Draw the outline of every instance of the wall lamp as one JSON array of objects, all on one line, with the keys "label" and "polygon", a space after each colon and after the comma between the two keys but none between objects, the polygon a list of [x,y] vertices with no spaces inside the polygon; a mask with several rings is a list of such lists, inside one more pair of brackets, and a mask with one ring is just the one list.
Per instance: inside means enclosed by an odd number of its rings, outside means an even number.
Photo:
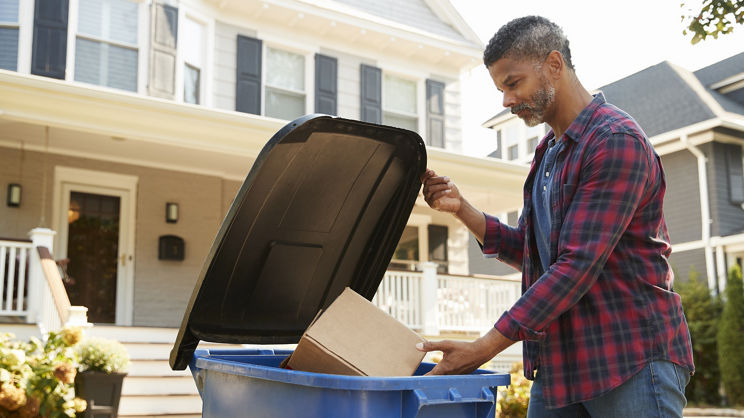
[{"label": "wall lamp", "polygon": [[179,207],[177,203],[169,202],[166,205],[165,219],[167,223],[177,223],[179,216]]},{"label": "wall lamp", "polygon": [[16,183],[8,184],[7,193],[7,207],[19,207],[21,203],[22,190],[22,186]]}]

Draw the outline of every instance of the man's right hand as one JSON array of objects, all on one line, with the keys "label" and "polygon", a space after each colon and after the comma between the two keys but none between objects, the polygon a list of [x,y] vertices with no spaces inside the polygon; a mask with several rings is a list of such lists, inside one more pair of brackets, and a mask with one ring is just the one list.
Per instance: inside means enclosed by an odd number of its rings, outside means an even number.
[{"label": "man's right hand", "polygon": [[447,177],[441,176],[437,176],[433,170],[427,169],[425,173],[421,176],[421,181],[423,185],[423,191],[424,199],[430,207],[436,210],[455,214],[460,210],[463,200],[456,185]]}]

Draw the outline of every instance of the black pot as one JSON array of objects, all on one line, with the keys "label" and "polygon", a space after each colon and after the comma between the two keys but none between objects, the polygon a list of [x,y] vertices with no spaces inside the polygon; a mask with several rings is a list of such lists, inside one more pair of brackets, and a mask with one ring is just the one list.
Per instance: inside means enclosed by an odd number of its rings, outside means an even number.
[{"label": "black pot", "polygon": [[77,414],[77,417],[94,418],[117,418],[123,380],[127,373],[113,373],[109,374],[97,371],[86,371],[77,374],[75,380],[75,388],[76,396],[86,400],[87,404],[87,409],[83,412]]}]

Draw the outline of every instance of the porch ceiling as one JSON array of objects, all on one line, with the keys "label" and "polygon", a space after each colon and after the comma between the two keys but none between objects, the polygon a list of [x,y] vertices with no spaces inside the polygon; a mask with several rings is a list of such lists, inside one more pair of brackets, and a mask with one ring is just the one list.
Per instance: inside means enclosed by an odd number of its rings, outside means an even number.
[{"label": "porch ceiling", "polygon": [[[0,146],[55,153],[217,176],[228,179],[242,181],[264,145],[287,121],[178,103],[99,87],[0,70],[0,142]],[[522,206],[522,184],[527,173],[527,167],[494,159],[473,158],[434,148],[428,150],[429,167],[452,178],[472,202],[484,210],[496,213],[510,211]],[[45,132],[49,126],[48,140]]]}]

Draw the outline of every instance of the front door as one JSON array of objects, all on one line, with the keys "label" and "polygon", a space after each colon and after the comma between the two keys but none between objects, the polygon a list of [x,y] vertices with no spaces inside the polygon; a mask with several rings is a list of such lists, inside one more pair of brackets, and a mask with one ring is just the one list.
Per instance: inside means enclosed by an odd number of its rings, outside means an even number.
[{"label": "front door", "polygon": [[56,259],[68,258],[67,271],[68,279],[65,284],[71,305],[88,307],[88,321],[95,323],[114,323],[118,325],[131,325],[133,313],[134,216],[137,181],[136,177],[103,172],[62,167],[55,167],[54,213],[56,218],[53,227],[57,232],[54,254]]},{"label": "front door", "polygon": [[116,292],[121,198],[117,196],[110,196],[72,191],[69,197],[67,243],[67,274],[69,278],[65,284],[71,304],[75,306],[88,306],[88,321],[96,323],[116,323]]}]

